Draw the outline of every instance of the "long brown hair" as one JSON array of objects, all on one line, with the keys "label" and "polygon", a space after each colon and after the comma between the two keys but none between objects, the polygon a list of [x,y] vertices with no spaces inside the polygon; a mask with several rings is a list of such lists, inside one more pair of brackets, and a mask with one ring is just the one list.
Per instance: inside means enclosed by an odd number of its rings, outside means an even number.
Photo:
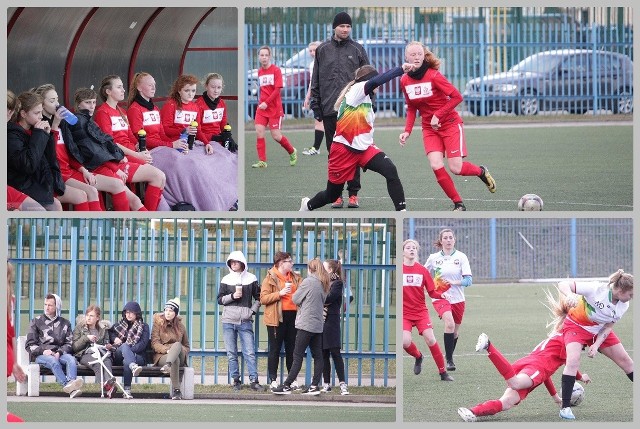
[{"label": "long brown hair", "polygon": [[357,69],[354,74],[354,79],[348,83],[346,85],[341,92],[338,97],[334,106],[334,108],[337,112],[346,94],[349,90],[355,83],[359,79],[363,77],[372,72],[376,71],[375,67],[368,65],[364,65]]},{"label": "long brown hair", "polygon": [[611,288],[619,289],[620,291],[625,292],[633,289],[633,285],[634,281],[633,275],[626,273],[621,268],[614,273],[609,276],[609,284]]},{"label": "long brown hair", "polygon": [[[103,78],[99,91],[99,95],[103,103],[106,103],[108,98],[107,90],[112,88],[114,80],[122,80],[118,75],[112,74],[114,75],[108,75]],[[116,109],[127,125],[129,122],[126,114],[116,103]]]},{"label": "long brown hair", "polygon": [[175,80],[170,89],[169,98],[174,100],[178,108],[181,109],[182,107],[182,100],[180,95],[180,91],[184,86],[189,85],[198,84],[199,80],[196,76],[189,74],[179,76],[176,80]]},{"label": "long brown hair", "polygon": [[[95,325],[96,329],[99,328],[99,323],[101,315],[101,310],[99,306],[95,305],[92,304],[87,307],[85,311],[85,315],[86,315],[91,312],[95,312],[97,317],[96,323]],[[86,320],[85,318],[85,322],[86,324]]]},{"label": "long brown hair", "polygon": [[331,280],[342,279],[343,274],[342,269],[342,265],[340,261],[336,259],[329,259],[325,261],[331,271],[330,276]]},{"label": "long brown hair", "polygon": [[319,258],[314,258],[308,262],[307,266],[309,272],[314,274],[321,282],[325,293],[328,293],[330,289],[330,280],[329,273],[325,270],[323,265]]},{"label": "long brown hair", "polygon": [[436,248],[441,249],[443,248],[442,243],[442,238],[443,234],[447,232],[451,232],[455,240],[456,236],[453,230],[449,228],[444,228],[446,229],[443,229],[439,232],[437,240],[433,242],[433,244]]}]

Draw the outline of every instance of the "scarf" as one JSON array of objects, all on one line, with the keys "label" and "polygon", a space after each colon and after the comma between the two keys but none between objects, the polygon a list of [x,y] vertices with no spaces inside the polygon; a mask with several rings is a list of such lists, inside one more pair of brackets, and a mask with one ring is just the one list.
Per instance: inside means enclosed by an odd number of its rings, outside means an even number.
[{"label": "scarf", "polygon": [[147,101],[148,100],[144,99],[139,93],[135,96],[134,101],[136,102],[147,109],[151,111],[154,110],[154,104],[152,100],[151,99]]},{"label": "scarf", "polygon": [[211,110],[215,110],[220,101],[220,97],[215,98],[217,99],[212,100],[208,95],[206,91],[205,90],[202,97],[205,102],[207,105]]},{"label": "scarf", "polygon": [[114,326],[114,330],[123,343],[125,342],[131,346],[137,343],[140,339],[142,335],[143,331],[143,322],[140,320],[136,320],[129,329],[127,320],[123,318],[119,323],[120,324]]},{"label": "scarf", "polygon": [[413,71],[407,73],[407,75],[413,79],[417,80],[421,80],[426,72],[428,68],[428,63],[425,61],[423,61],[422,65],[417,69]]}]

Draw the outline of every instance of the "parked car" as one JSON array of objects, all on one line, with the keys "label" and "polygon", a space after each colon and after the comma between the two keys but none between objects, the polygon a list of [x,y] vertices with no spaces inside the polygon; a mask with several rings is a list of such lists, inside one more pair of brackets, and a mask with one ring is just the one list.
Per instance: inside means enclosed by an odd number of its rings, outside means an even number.
[{"label": "parked car", "polygon": [[[282,101],[285,114],[290,114],[296,117],[305,117],[312,116],[312,112],[303,110],[303,103],[310,83],[310,67],[312,58],[306,47],[299,51],[280,66],[283,77]],[[400,66],[404,61],[404,49],[406,45],[405,41],[370,40],[366,41],[358,40],[364,46],[371,62],[379,72],[383,72],[394,66]],[[376,97],[376,109],[381,110],[394,110],[399,116],[403,111],[397,111],[398,105],[403,106],[404,100],[399,84],[399,80],[395,80],[382,86]],[[247,86],[249,101],[249,114],[252,118],[258,98],[259,85],[257,79],[258,69],[252,69],[247,72]]]},{"label": "parked car", "polygon": [[534,115],[543,110],[567,110],[571,113],[584,114],[587,110],[606,109],[618,113],[629,114],[633,112],[633,63],[628,56],[613,52],[582,49],[568,49],[545,51],[529,56],[506,72],[489,75],[472,79],[466,85],[463,96],[471,113],[478,115],[487,115],[495,111],[513,112],[517,115]]}]

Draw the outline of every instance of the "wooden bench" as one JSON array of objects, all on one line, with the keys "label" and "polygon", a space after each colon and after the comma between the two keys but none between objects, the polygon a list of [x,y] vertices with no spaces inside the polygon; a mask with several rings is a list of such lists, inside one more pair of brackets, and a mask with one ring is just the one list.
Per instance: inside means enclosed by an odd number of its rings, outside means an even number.
[{"label": "wooden bench", "polygon": [[[16,382],[16,396],[39,396],[40,375],[54,375],[49,369],[29,361],[29,355],[25,348],[26,340],[26,336],[21,336],[17,338],[17,362],[22,368],[27,376],[26,381],[22,383]],[[180,372],[182,376],[180,387],[183,399],[194,399],[194,382],[195,372],[193,367],[181,367]],[[159,366],[143,366],[142,371],[138,377],[169,377],[168,375],[161,372]],[[77,376],[89,376],[94,377],[95,375],[92,369],[83,365],[77,364]],[[115,377],[122,377],[124,366],[112,366],[112,372]],[[173,387],[169,381],[169,393],[171,393]]]}]

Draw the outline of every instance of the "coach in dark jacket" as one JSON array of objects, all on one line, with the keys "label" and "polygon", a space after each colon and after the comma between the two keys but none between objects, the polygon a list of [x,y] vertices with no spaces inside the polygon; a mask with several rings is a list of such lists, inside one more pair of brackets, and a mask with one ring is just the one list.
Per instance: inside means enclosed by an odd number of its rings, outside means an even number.
[{"label": "coach in dark jacket", "polygon": [[91,116],[88,110],[84,110],[77,111],[78,122],[74,125],[70,127],[73,140],[80,151],[84,166],[89,170],[93,170],[108,161],[119,163],[125,156],[122,150],[116,144],[111,136],[103,132],[97,124],[91,120]]}]

